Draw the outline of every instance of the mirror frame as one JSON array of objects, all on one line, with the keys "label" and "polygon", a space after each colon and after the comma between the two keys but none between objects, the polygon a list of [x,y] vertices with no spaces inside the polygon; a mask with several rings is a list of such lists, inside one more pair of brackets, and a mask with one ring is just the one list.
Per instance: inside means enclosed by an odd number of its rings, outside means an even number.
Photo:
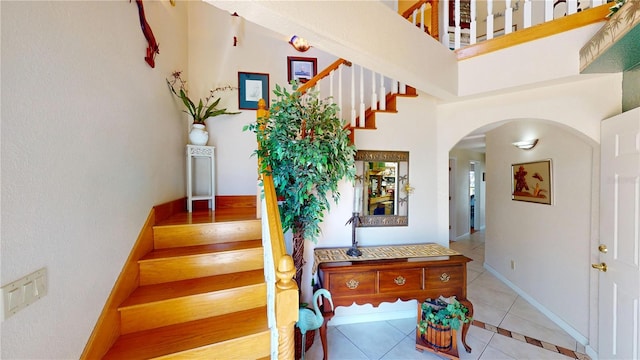
[{"label": "mirror frame", "polygon": [[[356,164],[356,186],[359,182],[364,188],[364,162],[398,162],[398,190],[403,192],[404,185],[408,184],[409,174],[409,151],[384,151],[362,150],[357,150],[355,158]],[[406,206],[406,215],[361,215],[359,227],[375,227],[398,226],[408,226],[408,195],[405,191],[406,196],[403,199],[398,193],[398,204],[394,204],[398,209],[402,206]],[[369,205],[365,203],[363,195],[362,199],[364,208]],[[402,162],[406,162],[406,166],[400,166]],[[406,172],[402,172],[401,169],[406,169]]]}]

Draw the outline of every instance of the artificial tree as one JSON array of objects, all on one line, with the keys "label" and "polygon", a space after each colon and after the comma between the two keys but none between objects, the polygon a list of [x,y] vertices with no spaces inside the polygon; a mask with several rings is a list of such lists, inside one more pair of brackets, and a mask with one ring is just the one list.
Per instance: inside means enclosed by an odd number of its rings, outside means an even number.
[{"label": "artificial tree", "polygon": [[269,117],[257,119],[257,123],[244,127],[257,133],[258,148],[254,153],[262,159],[260,173],[271,173],[278,198],[282,200],[279,205],[283,231],[291,230],[293,239],[293,251],[292,255],[296,269],[296,281],[300,290],[303,271],[305,238],[316,243],[325,211],[330,209],[330,197],[336,204],[340,197],[338,186],[342,179],[353,181],[355,174],[355,147],[350,143],[349,132],[338,115],[339,108],[327,99],[320,99],[316,90],[301,94],[294,82],[291,93],[277,84],[274,92],[275,98],[271,104]]}]

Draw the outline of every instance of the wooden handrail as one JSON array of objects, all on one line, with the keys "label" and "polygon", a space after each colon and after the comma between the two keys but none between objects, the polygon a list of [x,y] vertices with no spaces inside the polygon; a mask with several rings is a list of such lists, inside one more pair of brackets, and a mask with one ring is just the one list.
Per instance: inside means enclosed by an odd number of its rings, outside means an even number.
[{"label": "wooden handrail", "polygon": [[[275,293],[275,312],[276,326],[278,333],[278,359],[293,360],[295,355],[294,326],[298,319],[299,293],[297,285],[293,278],[295,271],[294,263],[292,257],[286,253],[284,238],[273,178],[271,174],[259,174],[262,180],[266,210],[265,216],[267,221],[273,261],[274,271],[277,277]],[[259,122],[265,122],[269,115],[264,99],[259,99],[258,108],[256,115]],[[260,163],[264,159],[259,159]]]},{"label": "wooden handrail", "polygon": [[329,75],[332,71],[338,69],[338,67],[342,65],[351,66],[352,64],[347,60],[340,58],[326,68],[304,84],[298,88],[298,91],[303,94],[307,92],[311,88],[315,86],[317,82]]},{"label": "wooden handrail", "polygon": [[496,38],[460,48],[455,51],[458,60],[463,60],[488,53],[542,38],[595,23],[606,21],[606,16],[609,12],[610,4],[604,4],[597,7],[588,9],[574,14],[528,28],[516,31],[510,34]]}]

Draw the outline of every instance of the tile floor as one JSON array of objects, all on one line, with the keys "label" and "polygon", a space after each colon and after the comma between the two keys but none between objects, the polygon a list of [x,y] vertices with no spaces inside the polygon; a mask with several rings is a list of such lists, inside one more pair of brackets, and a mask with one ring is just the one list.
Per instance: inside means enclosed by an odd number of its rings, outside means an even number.
[{"label": "tile floor", "polygon": [[[467,343],[472,349],[472,353],[466,353],[461,345],[458,346],[461,359],[481,359],[485,360],[510,359],[589,359],[584,353],[584,347],[499,280],[483,268],[484,258],[484,232],[480,231],[451,244],[451,248],[475,260],[468,264],[468,297],[474,306],[474,320],[484,323],[485,327],[471,326],[467,338]],[[421,353],[415,349],[415,331],[417,319],[412,318],[332,326],[328,326],[329,360],[371,359],[442,359],[442,357],[426,351]],[[313,345],[306,354],[306,360],[321,360],[323,356],[321,342],[318,334]],[[538,346],[527,343],[525,336],[537,344]],[[550,350],[558,348],[569,356]],[[509,330],[512,336],[504,336],[504,329]],[[567,350],[577,351],[575,355]],[[500,328],[500,334],[496,328]]]}]

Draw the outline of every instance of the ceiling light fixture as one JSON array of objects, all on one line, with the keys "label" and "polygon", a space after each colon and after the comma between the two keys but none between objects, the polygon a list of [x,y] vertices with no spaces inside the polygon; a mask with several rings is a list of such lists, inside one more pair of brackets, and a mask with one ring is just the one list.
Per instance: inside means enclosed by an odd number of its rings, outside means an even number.
[{"label": "ceiling light fixture", "polygon": [[535,147],[538,142],[538,139],[530,139],[532,140],[527,140],[515,142],[514,141],[513,145],[520,149],[525,150],[529,150]]}]

